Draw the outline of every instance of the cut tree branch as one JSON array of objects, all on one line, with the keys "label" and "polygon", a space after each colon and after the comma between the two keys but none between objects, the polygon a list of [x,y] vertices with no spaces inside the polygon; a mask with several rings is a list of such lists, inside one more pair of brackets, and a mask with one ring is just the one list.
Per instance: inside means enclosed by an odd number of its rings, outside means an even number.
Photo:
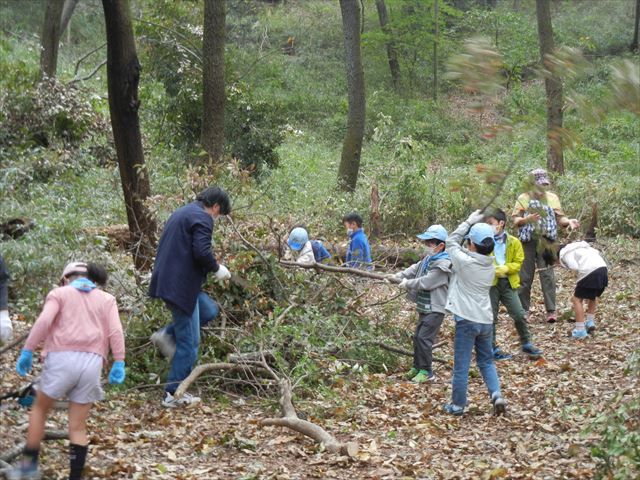
[{"label": "cut tree branch", "polygon": [[[0,460],[4,462],[10,462],[22,453],[26,444],[25,442],[21,442],[12,448],[0,454]],[[53,440],[68,439],[68,432],[61,430],[50,430],[45,432],[43,440]]]},{"label": "cut tree branch", "polygon": [[84,60],[85,60],[90,56],[95,53],[99,50],[103,48],[108,44],[105,42],[99,46],[80,57],[76,63],[74,70],[74,77],[77,77],[79,72],[80,66]]},{"label": "cut tree branch", "polygon": [[305,265],[294,262],[281,260],[279,263],[283,266],[289,268],[298,267],[300,268],[320,270],[333,273],[348,274],[357,276],[399,284],[402,280],[383,274],[375,273],[367,270],[363,270],[355,268],[334,266],[320,263]]},{"label": "cut tree branch", "polygon": [[214,370],[224,370],[232,372],[236,371],[256,373],[264,373],[269,374],[268,370],[264,369],[263,366],[251,365],[244,363],[223,363],[209,363],[200,365],[193,369],[189,376],[182,381],[178,387],[174,395],[177,399],[181,398],[188,389],[195,381],[201,375],[206,372]]},{"label": "cut tree branch", "polygon": [[359,448],[357,442],[342,443],[320,426],[306,420],[300,419],[297,414],[292,402],[292,388],[289,379],[280,379],[281,396],[280,401],[283,416],[280,418],[271,418],[265,419],[260,422],[260,426],[280,426],[289,428],[310,438],[324,446],[329,453],[337,453],[353,457],[357,454]]}]

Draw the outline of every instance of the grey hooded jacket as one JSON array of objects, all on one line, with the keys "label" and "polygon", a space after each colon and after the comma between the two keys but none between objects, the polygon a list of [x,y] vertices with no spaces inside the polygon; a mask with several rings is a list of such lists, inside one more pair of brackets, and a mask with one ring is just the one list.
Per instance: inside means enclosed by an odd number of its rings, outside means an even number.
[{"label": "grey hooded jacket", "polygon": [[447,258],[438,259],[429,264],[428,269],[424,272],[424,264],[428,257],[398,273],[394,276],[401,279],[407,279],[408,298],[416,303],[416,308],[419,313],[429,313],[434,312],[441,313],[445,313],[445,307],[447,296],[447,292],[451,275],[451,260]]},{"label": "grey hooded jacket", "polygon": [[494,257],[470,251],[460,245],[471,226],[466,220],[446,239],[446,249],[450,256],[453,266],[453,275],[449,289],[446,310],[453,314],[473,322],[487,324],[493,324],[493,316],[489,293],[495,274],[493,262]]}]

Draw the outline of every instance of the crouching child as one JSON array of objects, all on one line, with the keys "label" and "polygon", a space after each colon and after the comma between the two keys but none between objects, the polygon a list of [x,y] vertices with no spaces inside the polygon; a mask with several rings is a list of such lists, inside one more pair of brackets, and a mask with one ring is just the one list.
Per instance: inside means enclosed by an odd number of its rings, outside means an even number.
[{"label": "crouching child", "polygon": [[[492,253],[494,248],[494,232],[491,226],[485,223],[480,223],[484,218],[480,211],[476,211],[447,238],[446,247],[453,265],[453,275],[449,289],[446,310],[454,315],[455,325],[454,356],[454,367],[452,383],[452,401],[443,408],[447,413],[461,417],[466,406],[469,370],[473,350],[475,349],[477,365],[489,392],[495,415],[505,414],[506,403],[501,394],[499,380],[492,351],[493,317],[490,299],[490,291],[495,275]],[[469,239],[468,248],[461,247],[462,239]]]},{"label": "crouching child", "polygon": [[307,230],[301,227],[296,227],[290,231],[287,243],[295,257],[295,262],[301,265],[312,265],[315,263],[330,263],[331,259],[331,255],[320,240],[310,240]]},{"label": "crouching child", "polygon": [[[578,273],[577,282],[572,300],[572,304],[575,314],[575,327],[571,336],[576,339],[582,339],[586,337],[596,329],[595,316],[598,301],[608,284],[608,271],[607,264],[600,252],[584,241],[578,241],[559,247],[559,263],[563,267]],[[584,301],[587,303],[586,323],[585,320]]]},{"label": "crouching child", "polygon": [[447,294],[451,273],[451,260],[445,250],[445,243],[447,236],[447,231],[440,225],[432,225],[423,233],[416,236],[425,244],[425,256],[421,261],[394,275],[395,278],[402,280],[399,287],[407,290],[409,298],[415,302],[418,315],[418,320],[413,340],[413,366],[406,377],[416,383],[426,382],[434,379],[432,364],[432,349],[437,337],[444,317]]}]

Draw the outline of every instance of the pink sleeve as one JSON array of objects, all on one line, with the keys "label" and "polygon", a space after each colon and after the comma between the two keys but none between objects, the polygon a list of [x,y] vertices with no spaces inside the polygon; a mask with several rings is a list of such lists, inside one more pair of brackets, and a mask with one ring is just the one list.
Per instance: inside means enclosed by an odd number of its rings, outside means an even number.
[{"label": "pink sleeve", "polygon": [[125,343],[122,325],[120,319],[117,304],[115,298],[113,298],[110,303],[107,309],[108,327],[110,348],[115,360],[124,360],[125,356]]},{"label": "pink sleeve", "polygon": [[60,303],[54,290],[47,295],[43,309],[32,328],[25,344],[25,349],[32,351],[36,349],[48,336],[51,330],[52,325],[60,310]]}]

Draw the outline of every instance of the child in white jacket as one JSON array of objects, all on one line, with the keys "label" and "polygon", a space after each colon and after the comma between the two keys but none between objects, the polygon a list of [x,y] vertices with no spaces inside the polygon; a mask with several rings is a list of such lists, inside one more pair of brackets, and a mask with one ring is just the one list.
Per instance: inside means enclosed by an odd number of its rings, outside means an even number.
[{"label": "child in white jacket", "polygon": [[[576,339],[582,339],[595,330],[595,315],[597,304],[597,300],[602,294],[608,284],[608,273],[607,264],[598,250],[592,247],[587,242],[581,241],[561,246],[559,250],[559,262],[561,266],[578,273],[576,286],[572,300],[572,304],[575,314],[575,327],[571,336]],[[587,301],[586,323],[583,302]]]}]

